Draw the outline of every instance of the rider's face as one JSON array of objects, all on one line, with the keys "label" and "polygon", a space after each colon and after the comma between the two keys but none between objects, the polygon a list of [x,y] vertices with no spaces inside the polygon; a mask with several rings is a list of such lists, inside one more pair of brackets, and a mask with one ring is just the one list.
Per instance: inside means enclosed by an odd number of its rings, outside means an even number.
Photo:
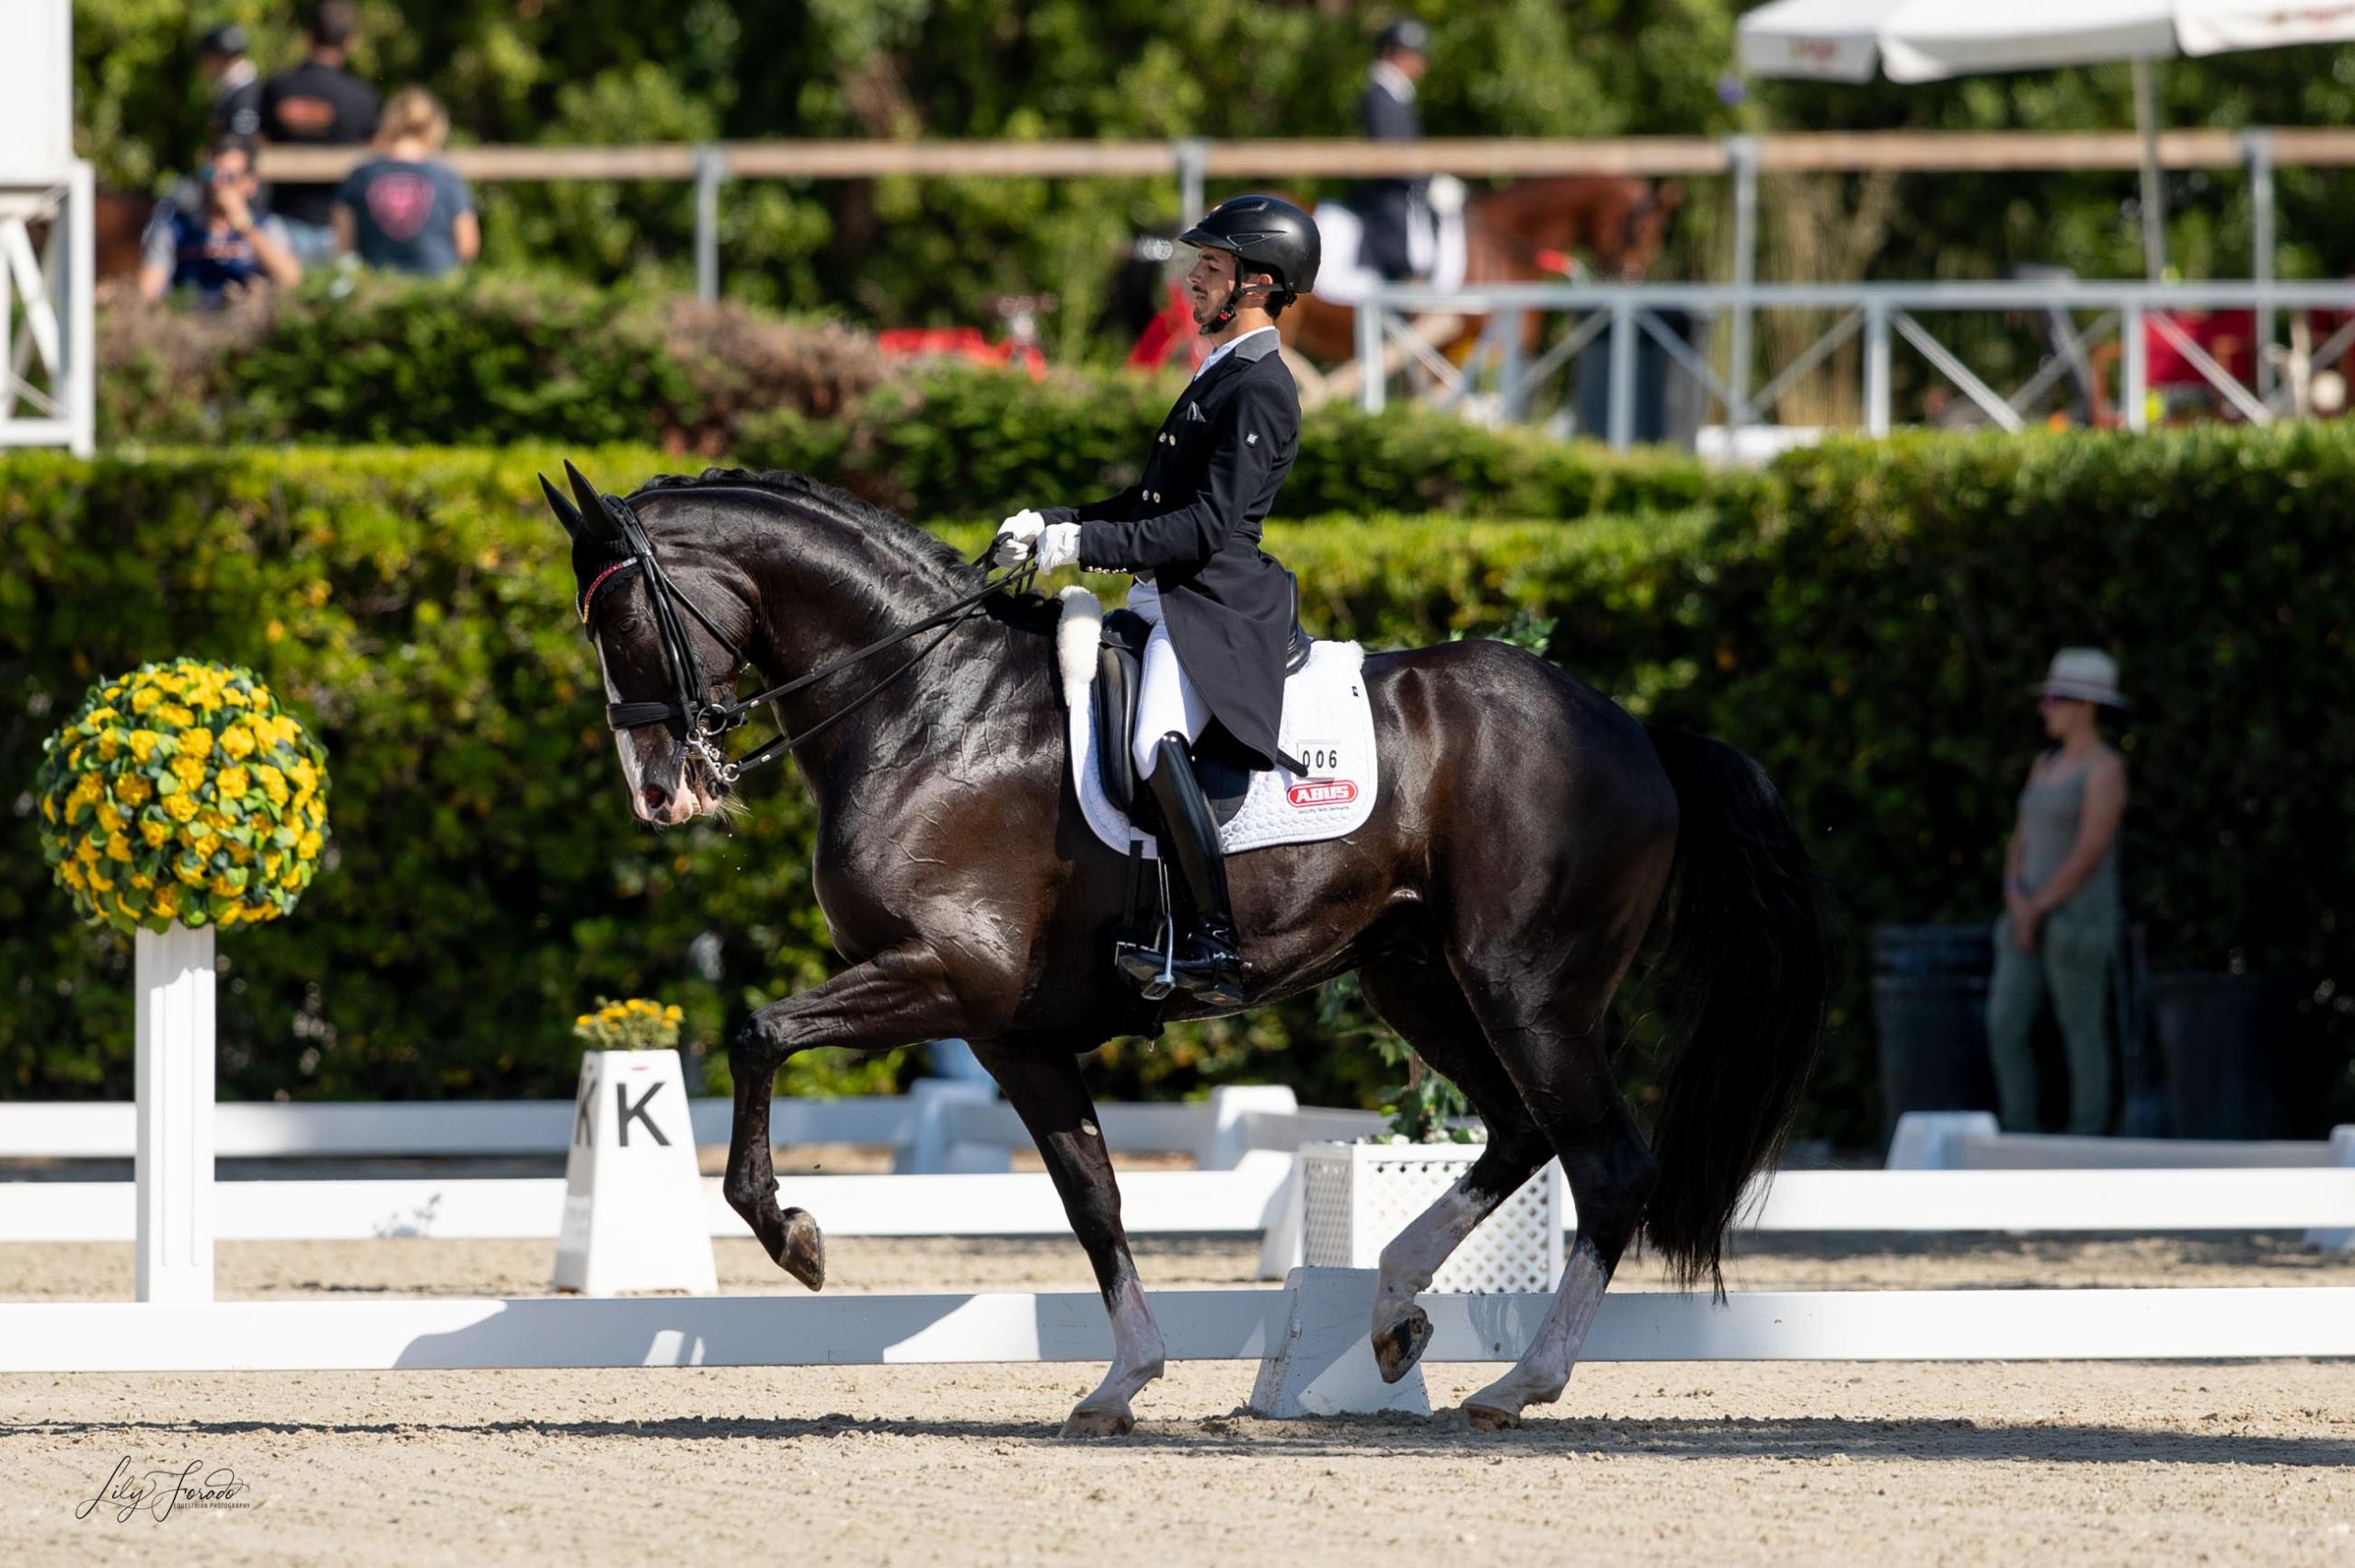
[{"label": "rider's face", "polygon": [[1206,324],[1225,299],[1235,277],[1235,259],[1232,253],[1215,248],[1205,247],[1199,250],[1187,280],[1197,326]]},{"label": "rider's face", "polygon": [[[1196,327],[1208,332],[1214,316],[1226,301],[1237,276],[1237,258],[1229,251],[1205,247],[1199,250],[1187,280]],[[1273,274],[1255,270],[1246,280],[1251,288],[1263,291],[1273,283]],[[1250,292],[1237,304],[1264,305],[1264,292]]]}]

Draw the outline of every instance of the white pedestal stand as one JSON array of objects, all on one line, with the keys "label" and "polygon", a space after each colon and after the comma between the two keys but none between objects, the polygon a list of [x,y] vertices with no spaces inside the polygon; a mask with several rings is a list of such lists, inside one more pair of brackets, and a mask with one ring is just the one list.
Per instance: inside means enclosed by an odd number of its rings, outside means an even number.
[{"label": "white pedestal stand", "polygon": [[213,1111],[215,1086],[215,931],[210,926],[193,930],[177,923],[159,935],[143,928],[135,933],[136,1036],[135,1055],[137,1299],[144,1302],[201,1303],[213,1300]]},{"label": "white pedestal stand", "polygon": [[718,1291],[711,1230],[679,1053],[673,1050],[584,1052],[568,1165],[567,1195],[553,1282],[557,1288],[593,1296],[655,1289],[708,1295]]}]

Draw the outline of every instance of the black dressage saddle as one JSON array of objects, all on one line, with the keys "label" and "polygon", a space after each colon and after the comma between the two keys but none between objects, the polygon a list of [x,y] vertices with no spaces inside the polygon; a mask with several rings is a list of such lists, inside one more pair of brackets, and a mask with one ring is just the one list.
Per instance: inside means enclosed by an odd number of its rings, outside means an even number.
[{"label": "black dressage saddle", "polygon": [[[1098,668],[1092,691],[1099,775],[1108,797],[1133,822],[1148,829],[1153,813],[1149,794],[1139,791],[1131,742],[1141,683],[1143,648],[1151,628],[1147,621],[1123,608],[1103,617]],[[1251,781],[1247,763],[1221,742],[1223,732],[1214,726],[1193,749],[1197,775],[1222,827],[1239,812]],[[1290,572],[1292,623],[1285,665],[1287,677],[1301,671],[1309,658],[1313,642],[1299,622],[1297,577]]]}]

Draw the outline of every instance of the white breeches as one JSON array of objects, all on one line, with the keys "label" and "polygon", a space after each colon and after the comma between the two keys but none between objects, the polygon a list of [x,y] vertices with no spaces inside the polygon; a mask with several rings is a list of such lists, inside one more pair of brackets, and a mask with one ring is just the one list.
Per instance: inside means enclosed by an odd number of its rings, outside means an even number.
[{"label": "white breeches", "polygon": [[1148,622],[1152,629],[1143,648],[1137,716],[1132,740],[1132,758],[1140,780],[1153,773],[1158,742],[1166,734],[1181,733],[1190,741],[1200,738],[1211,719],[1210,710],[1182,670],[1163,620],[1160,597],[1155,585],[1140,579],[1129,594],[1128,607]]}]

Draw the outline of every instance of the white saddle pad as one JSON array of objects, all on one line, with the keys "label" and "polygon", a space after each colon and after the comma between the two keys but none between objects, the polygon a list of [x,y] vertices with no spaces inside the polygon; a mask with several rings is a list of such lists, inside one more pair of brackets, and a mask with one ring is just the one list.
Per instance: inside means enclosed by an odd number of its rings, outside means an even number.
[{"label": "white saddle pad", "polygon": [[[1331,303],[1353,307],[1384,281],[1378,272],[1361,263],[1363,223],[1357,214],[1338,200],[1319,201],[1311,214],[1319,231],[1322,258],[1314,294]],[[1464,285],[1468,254],[1465,224],[1461,211],[1437,214],[1419,202],[1409,227],[1409,263],[1417,274],[1436,289],[1455,290]]]},{"label": "white saddle pad", "polygon": [[[1228,854],[1275,845],[1337,839],[1366,823],[1377,800],[1378,770],[1371,704],[1362,675],[1363,647],[1356,643],[1318,641],[1304,669],[1286,681],[1279,747],[1312,770],[1300,775],[1281,767],[1254,773],[1242,807],[1221,830],[1222,845]],[[1083,588],[1064,589],[1057,641],[1059,669],[1066,704],[1070,758],[1075,792],[1088,826],[1104,843],[1125,855],[1135,843],[1146,858],[1158,858],[1155,838],[1135,829],[1105,793],[1097,760],[1098,744],[1127,745],[1129,738],[1097,735],[1091,688],[1096,676],[1103,612],[1097,598]]]}]

